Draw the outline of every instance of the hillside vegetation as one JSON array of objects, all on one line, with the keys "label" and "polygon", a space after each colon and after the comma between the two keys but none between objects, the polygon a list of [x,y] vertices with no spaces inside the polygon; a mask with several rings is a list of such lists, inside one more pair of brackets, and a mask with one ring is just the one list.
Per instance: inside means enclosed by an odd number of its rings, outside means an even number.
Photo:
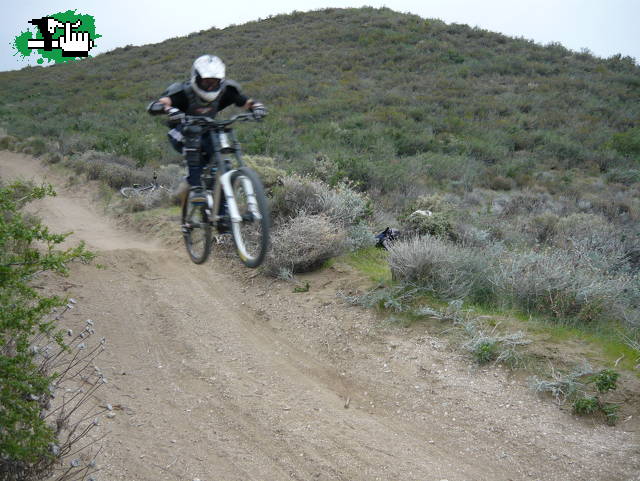
[{"label": "hillside vegetation", "polygon": [[586,172],[614,171],[627,183],[638,180],[637,164],[630,164],[627,158],[640,155],[640,70],[631,58],[618,56],[603,60],[586,53],[574,53],[557,44],[543,46],[464,25],[450,24],[384,9],[334,9],[280,16],[219,30],[213,29],[147,46],[121,48],[84,61],[42,68],[34,67],[0,74],[0,111],[8,132],[22,136],[41,135],[59,138],[68,147],[101,150],[130,156],[141,162],[165,160],[174,156],[165,144],[164,128],[143,112],[148,102],[158,96],[168,84],[187,77],[192,60],[203,52],[213,52],[226,60],[229,76],[239,81],[248,93],[269,105],[272,116],[262,129],[245,133],[247,152],[270,155],[297,169],[321,172],[335,178],[345,176],[379,190],[409,189],[434,183],[492,186],[497,174],[505,177],[504,184],[530,185],[536,173],[549,169],[580,169]]},{"label": "hillside vegetation", "polygon": [[[54,149],[63,157],[101,159],[87,150],[109,152],[114,164],[165,164],[177,158],[165,138],[166,128],[145,113],[145,107],[171,83],[187,77],[193,59],[205,52],[218,54],[228,65],[228,76],[240,82],[248,94],[265,102],[271,113],[265,123],[239,130],[246,153],[271,157],[275,166],[344,189],[354,187],[374,199],[373,220],[375,229],[397,220],[405,231],[424,237],[416,244],[402,244],[390,254],[391,269],[397,280],[419,286],[442,298],[516,309],[579,325],[621,325],[633,330],[640,326],[640,69],[630,57],[596,58],[588,52],[572,52],[558,44],[543,46],[479,29],[381,9],[333,9],[279,16],[219,30],[212,29],[152,45],[122,48],[79,62],[0,74],[0,110],[6,132],[22,140],[33,135],[55,140]],[[38,139],[23,144],[7,136],[0,146],[23,145],[36,154],[53,148]],[[432,214],[423,218],[411,217],[416,208]],[[293,181],[299,191],[317,189]]]}]

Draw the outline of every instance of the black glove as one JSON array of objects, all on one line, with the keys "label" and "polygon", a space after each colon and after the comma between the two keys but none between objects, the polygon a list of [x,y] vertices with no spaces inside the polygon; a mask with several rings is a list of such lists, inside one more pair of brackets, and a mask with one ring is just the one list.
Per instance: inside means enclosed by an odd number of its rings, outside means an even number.
[{"label": "black glove", "polygon": [[178,109],[174,107],[172,107],[167,110],[168,118],[169,116],[169,121],[173,124],[177,124],[182,122],[185,118],[185,113]]},{"label": "black glove", "polygon": [[255,119],[259,120],[266,116],[267,112],[265,107],[262,103],[258,102],[254,102],[251,107],[251,110]]},{"label": "black glove", "polygon": [[155,102],[151,102],[147,108],[147,112],[152,115],[157,115],[161,114],[165,112],[164,106],[165,105],[158,101],[153,101]]}]

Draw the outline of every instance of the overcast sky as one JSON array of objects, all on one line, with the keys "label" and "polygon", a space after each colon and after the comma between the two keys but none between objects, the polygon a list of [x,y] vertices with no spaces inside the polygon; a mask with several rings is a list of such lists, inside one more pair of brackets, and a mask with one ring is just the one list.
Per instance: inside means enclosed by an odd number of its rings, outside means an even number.
[{"label": "overcast sky", "polygon": [[27,21],[61,11],[77,9],[79,13],[93,15],[96,23],[96,32],[103,36],[95,43],[99,46],[91,51],[92,56],[127,44],[140,45],[152,43],[213,27],[223,28],[231,24],[239,24],[277,14],[331,7],[385,6],[399,12],[410,12],[425,18],[438,18],[448,23],[462,23],[513,36],[531,39],[543,45],[552,42],[559,42],[568,48],[577,51],[587,48],[596,56],[607,57],[618,53],[635,58],[640,64],[640,0],[396,0],[359,2],[344,0],[273,0],[258,2],[239,0],[228,2],[206,0],[106,1],[84,0],[80,2],[62,1],[27,0],[18,2],[4,2],[0,9],[4,23],[0,33],[0,71],[19,69],[29,64],[35,64],[35,55],[28,64],[10,47],[15,37],[30,26]]}]

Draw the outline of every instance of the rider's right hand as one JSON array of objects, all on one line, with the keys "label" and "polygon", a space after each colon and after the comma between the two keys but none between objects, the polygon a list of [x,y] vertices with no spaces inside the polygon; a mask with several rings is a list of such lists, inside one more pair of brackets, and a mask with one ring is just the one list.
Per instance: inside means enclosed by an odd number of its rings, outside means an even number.
[{"label": "rider's right hand", "polygon": [[154,101],[149,104],[147,108],[147,112],[152,115],[158,115],[164,113],[165,113],[165,106],[162,102],[156,101]]}]

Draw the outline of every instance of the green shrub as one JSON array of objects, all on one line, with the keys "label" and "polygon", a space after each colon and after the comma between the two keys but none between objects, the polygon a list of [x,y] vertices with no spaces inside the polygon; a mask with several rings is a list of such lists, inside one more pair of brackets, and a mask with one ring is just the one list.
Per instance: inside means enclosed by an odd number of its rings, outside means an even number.
[{"label": "green shrub", "polygon": [[496,342],[489,340],[485,340],[481,342],[476,344],[473,351],[476,360],[479,364],[483,364],[487,363],[496,359],[498,355],[498,347]]},{"label": "green shrub", "polygon": [[610,369],[604,369],[594,376],[593,381],[597,389],[600,393],[604,393],[608,392],[617,388],[617,381],[620,374]]},{"label": "green shrub", "polygon": [[455,239],[455,233],[452,221],[452,215],[453,207],[443,196],[435,194],[436,195],[423,196],[416,199],[409,203],[398,218],[402,224],[402,229],[405,233],[419,236],[424,235],[428,235],[445,238]]},{"label": "green shrub", "polygon": [[625,169],[616,168],[608,171],[606,176],[607,182],[612,183],[617,183],[629,186],[640,182],[640,169],[635,168],[631,168]]},{"label": "green shrub", "polygon": [[635,127],[624,132],[613,135],[612,142],[613,148],[620,153],[620,154],[638,159],[640,158],[640,127]]},{"label": "green shrub", "polygon": [[499,175],[493,176],[487,181],[487,187],[493,190],[499,191],[497,190],[507,191],[511,190],[514,186],[514,182],[510,179]]},{"label": "green shrub", "polygon": [[49,164],[56,164],[62,161],[62,157],[60,153],[56,152],[50,152],[44,157],[44,161]]},{"label": "green shrub", "polygon": [[597,398],[589,396],[576,399],[573,404],[573,413],[580,415],[587,415],[592,414],[600,410],[600,404]]},{"label": "green shrub", "polygon": [[579,415],[590,415],[599,414],[604,415],[605,422],[610,425],[616,424],[620,405],[605,401],[593,392],[592,384],[596,387],[598,393],[603,394],[615,389],[619,374],[613,370],[605,369],[595,373],[587,363],[566,375],[561,375],[553,371],[553,381],[542,381],[534,377],[530,382],[533,388],[540,393],[546,392],[551,393],[559,404],[563,404],[567,401],[571,402],[573,413]]},{"label": "green shrub", "polygon": [[[55,194],[50,186],[34,187],[16,183],[0,189],[0,306],[0,363],[0,474],[5,479],[45,479],[62,455],[68,453],[74,441],[83,437],[80,430],[64,442],[58,439],[68,420],[68,413],[59,412],[57,416],[45,416],[58,384],[63,376],[50,371],[48,357],[42,356],[34,340],[44,339],[52,356],[55,351],[64,354],[66,347],[51,311],[67,304],[67,299],[44,295],[32,286],[31,281],[41,272],[68,273],[68,264],[75,260],[90,260],[93,255],[84,249],[83,244],[64,250],[56,249],[68,235],[53,234],[35,218],[27,219],[20,209],[26,202]],[[51,448],[62,444],[64,448],[57,451]],[[85,359],[82,355],[73,359],[79,362]]]},{"label": "green shrub", "polygon": [[14,150],[17,141],[16,137],[9,135],[3,135],[1,136],[0,137],[0,150]]},{"label": "green shrub", "polygon": [[43,154],[48,151],[48,147],[46,142],[44,139],[37,137],[31,137],[27,139],[26,138],[23,149],[25,147],[29,148],[29,153],[35,156],[39,156]]},{"label": "green shrub", "polygon": [[273,158],[261,156],[246,156],[244,160],[247,164],[249,166],[257,172],[266,190],[270,190],[282,180],[286,175],[285,171],[276,167]]},{"label": "green shrub", "polygon": [[445,212],[416,211],[403,219],[402,224],[402,229],[404,232],[420,236],[425,235],[430,235],[436,237],[456,239],[453,225],[451,221],[450,214]]},{"label": "green shrub", "polygon": [[608,425],[612,426],[616,424],[619,419],[619,410],[620,406],[616,404],[610,403],[600,403],[600,409],[605,416],[605,420]]}]

